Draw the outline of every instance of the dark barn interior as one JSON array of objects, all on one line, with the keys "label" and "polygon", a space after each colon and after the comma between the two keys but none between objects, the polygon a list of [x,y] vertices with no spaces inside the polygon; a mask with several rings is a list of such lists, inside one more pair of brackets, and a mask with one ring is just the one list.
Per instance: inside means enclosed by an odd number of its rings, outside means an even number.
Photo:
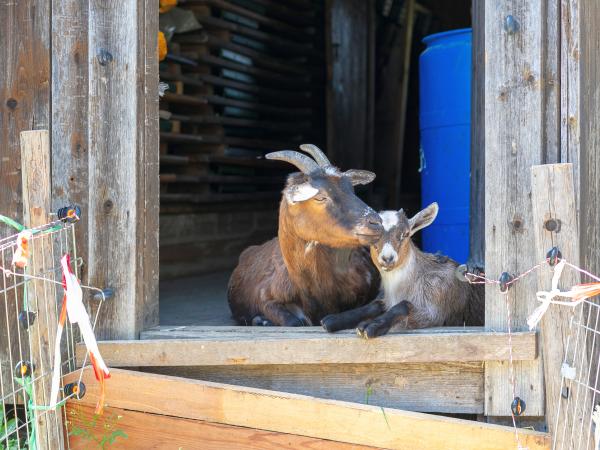
[{"label": "dark barn interior", "polygon": [[243,249],[276,236],[278,203],[285,176],[292,168],[263,158],[270,151],[298,148],[301,143],[315,143],[342,169],[358,168],[376,171],[377,180],[360,193],[375,210],[403,208],[411,214],[420,209],[419,56],[423,49],[422,38],[433,33],[471,26],[471,1],[413,0],[212,0],[206,1],[180,0],[177,7],[160,13],[160,27],[168,43],[168,55],[160,64],[160,81],[169,85],[160,103],[160,324],[233,324],[224,298],[228,277]]}]

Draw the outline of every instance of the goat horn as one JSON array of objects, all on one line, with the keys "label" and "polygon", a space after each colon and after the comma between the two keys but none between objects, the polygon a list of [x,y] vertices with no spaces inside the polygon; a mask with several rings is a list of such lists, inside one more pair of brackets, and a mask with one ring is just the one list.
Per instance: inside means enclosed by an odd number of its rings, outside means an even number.
[{"label": "goat horn", "polygon": [[317,163],[307,156],[298,152],[289,150],[274,152],[266,154],[266,158],[272,160],[279,160],[287,162],[294,165],[304,173],[307,174],[319,169]]},{"label": "goat horn", "polygon": [[300,144],[300,149],[310,154],[320,167],[324,167],[331,166],[331,163],[323,152],[316,146],[312,144]]}]

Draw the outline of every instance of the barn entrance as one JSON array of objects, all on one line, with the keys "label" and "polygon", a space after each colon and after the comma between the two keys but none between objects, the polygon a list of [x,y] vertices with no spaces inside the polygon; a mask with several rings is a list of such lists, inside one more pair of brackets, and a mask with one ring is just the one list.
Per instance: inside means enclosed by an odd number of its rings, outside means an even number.
[{"label": "barn entrance", "polygon": [[410,213],[418,211],[421,201],[419,111],[419,55],[424,48],[422,37],[442,31],[471,26],[470,1],[457,2],[397,0],[366,2],[359,0],[287,0],[279,3],[267,0],[214,0],[180,2],[176,8],[163,7],[159,23],[168,43],[168,54],[160,64],[160,80],[169,86],[160,101],[160,323],[167,325],[234,325],[226,301],[226,284],[242,250],[251,245],[260,244],[277,235],[278,202],[285,177],[292,167],[263,159],[264,153],[284,149],[297,149],[300,143],[313,143],[325,150],[331,160],[342,169],[359,168],[376,171],[378,179],[359,194],[376,209],[403,208]]}]

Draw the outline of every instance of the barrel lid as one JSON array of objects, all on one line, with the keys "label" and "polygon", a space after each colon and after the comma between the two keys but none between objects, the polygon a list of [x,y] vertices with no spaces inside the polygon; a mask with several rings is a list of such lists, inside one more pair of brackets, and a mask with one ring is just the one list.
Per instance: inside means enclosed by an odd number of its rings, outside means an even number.
[{"label": "barrel lid", "polygon": [[453,38],[459,39],[466,35],[470,36],[472,32],[472,28],[462,28],[464,29],[459,29],[442,32],[429,35],[423,38],[422,42],[426,45],[430,46],[441,40],[447,41],[448,40],[454,40]]}]

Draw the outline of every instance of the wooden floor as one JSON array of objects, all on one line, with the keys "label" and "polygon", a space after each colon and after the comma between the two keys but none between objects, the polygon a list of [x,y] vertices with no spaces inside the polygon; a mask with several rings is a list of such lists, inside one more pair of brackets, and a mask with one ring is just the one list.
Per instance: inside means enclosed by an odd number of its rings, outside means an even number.
[{"label": "wooden floor", "polygon": [[231,272],[227,271],[198,276],[160,281],[160,325],[237,325],[231,316],[226,297],[226,286]]}]

